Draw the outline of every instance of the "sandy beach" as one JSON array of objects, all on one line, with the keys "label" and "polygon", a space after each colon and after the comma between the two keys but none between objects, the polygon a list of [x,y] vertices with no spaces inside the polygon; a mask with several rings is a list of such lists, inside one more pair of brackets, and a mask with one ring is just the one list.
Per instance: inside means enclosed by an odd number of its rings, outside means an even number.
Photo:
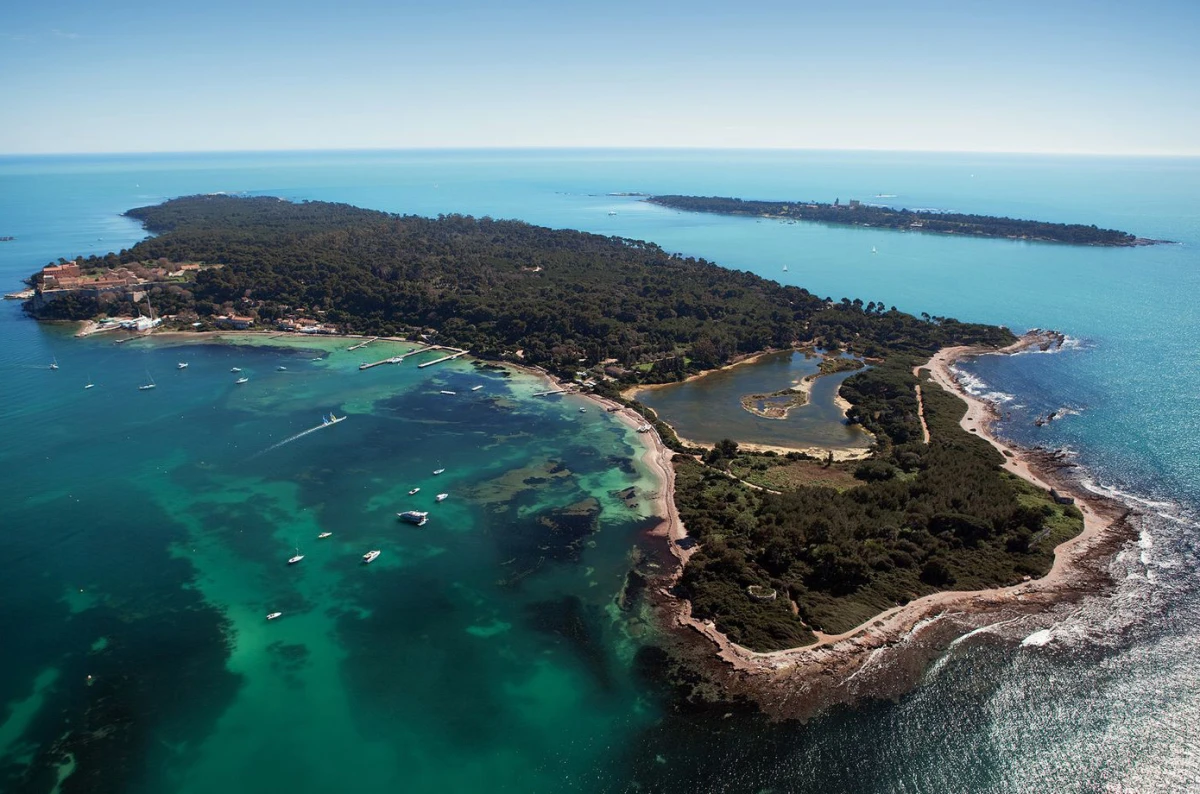
[{"label": "sandy beach", "polygon": [[[682,565],[657,593],[673,624],[696,631],[714,645],[716,655],[733,673],[726,683],[751,695],[773,717],[805,717],[836,703],[848,703],[864,696],[887,696],[904,692],[917,680],[928,660],[946,645],[969,632],[1006,618],[1043,614],[1057,604],[1099,590],[1107,580],[1102,563],[1131,536],[1128,507],[1085,490],[1064,477],[1054,456],[1009,445],[996,437],[991,428],[997,416],[994,407],[964,391],[951,369],[958,360],[979,355],[1014,353],[1040,343],[1040,338],[1027,337],[1003,350],[957,347],[940,350],[925,364],[938,384],[963,398],[969,407],[961,422],[964,429],[980,434],[1006,456],[1005,469],[1040,487],[1073,496],[1085,519],[1082,533],[1057,547],[1052,567],[1046,576],[1011,586],[977,591],[943,591],[893,608],[838,636],[817,633],[817,642],[799,648],[759,653],[732,642],[710,622],[694,619],[689,603],[671,596],[669,586],[682,574]],[[687,534],[683,526],[670,526],[667,530],[675,556],[683,563],[687,556],[676,543]]]}]

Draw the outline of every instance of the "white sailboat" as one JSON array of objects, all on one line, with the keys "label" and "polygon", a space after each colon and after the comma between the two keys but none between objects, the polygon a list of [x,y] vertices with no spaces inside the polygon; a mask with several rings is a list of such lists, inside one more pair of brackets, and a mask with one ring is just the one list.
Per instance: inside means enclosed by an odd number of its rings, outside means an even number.
[{"label": "white sailboat", "polygon": [[148,383],[138,387],[139,390],[150,390],[156,388],[156,385],[152,377],[147,370]]},{"label": "white sailboat", "polygon": [[304,555],[300,554],[297,547],[295,550],[296,554],[287,560],[288,565],[292,565],[298,563],[304,559]]},{"label": "white sailboat", "polygon": [[48,366],[50,370],[58,370],[59,366],[56,357],[52,359],[52,363]]}]

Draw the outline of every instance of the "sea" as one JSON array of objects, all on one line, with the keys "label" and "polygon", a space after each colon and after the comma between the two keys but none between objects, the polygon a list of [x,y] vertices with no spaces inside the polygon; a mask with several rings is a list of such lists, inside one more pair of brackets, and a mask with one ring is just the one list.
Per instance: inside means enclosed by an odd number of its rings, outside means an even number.
[{"label": "sea", "polygon": [[[122,343],[28,320],[15,300],[0,306],[0,790],[15,792],[986,792],[1174,792],[1200,789],[1200,579],[1196,578],[1200,485],[1200,159],[857,152],[521,150],[320,152],[0,157],[0,237],[0,286],[7,292],[47,262],[127,248],[146,235],[121,212],[181,195],[220,192],[342,202],[399,213],[484,215],[641,240],[840,299],[855,297],[916,313],[1067,333],[1062,351],[981,358],[960,368],[971,388],[1001,405],[1000,433],[1019,443],[1064,451],[1088,485],[1136,507],[1137,537],[1109,563],[1116,586],[1029,623],[993,626],[945,650],[907,695],[840,708],[804,722],[772,722],[743,707],[711,710],[680,702],[662,679],[658,626],[624,595],[628,569],[644,555],[656,482],[629,427],[573,398],[539,397],[540,380],[461,359],[418,369],[419,359],[359,372],[358,364],[407,351],[407,344],[378,342],[352,352],[348,340],[171,339]],[[1088,248],[679,213],[642,202],[639,192],[872,203],[1109,226],[1171,243],[1135,248]],[[425,527],[399,523],[396,512],[428,511]]]}]

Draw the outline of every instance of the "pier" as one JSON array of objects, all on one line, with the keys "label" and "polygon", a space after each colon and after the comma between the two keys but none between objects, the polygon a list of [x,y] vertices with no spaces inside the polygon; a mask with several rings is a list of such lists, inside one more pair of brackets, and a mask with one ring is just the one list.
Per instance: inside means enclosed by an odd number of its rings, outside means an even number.
[{"label": "pier", "polygon": [[[454,353],[437,359],[419,364],[417,368],[423,368],[454,359],[466,354],[466,350],[461,350]],[[440,348],[443,349],[452,349],[450,348]]]},{"label": "pier", "polygon": [[547,396],[559,394],[574,393],[570,390],[565,388],[561,388],[535,393],[531,396],[538,397]]},{"label": "pier", "polygon": [[[363,348],[370,344],[371,342],[375,341],[380,337],[373,337],[370,339],[368,339],[356,345],[350,347],[347,351],[353,351],[358,349]],[[384,362],[378,362],[381,363],[386,363]]]},{"label": "pier", "polygon": [[445,361],[454,359],[466,354],[469,351],[437,345],[431,345],[414,349],[400,355],[391,357],[374,362],[364,363],[359,366],[360,371],[366,370],[386,364],[400,364],[407,357],[421,353],[439,350],[446,350],[453,351],[452,354],[435,360],[419,364],[417,368],[422,368]]}]

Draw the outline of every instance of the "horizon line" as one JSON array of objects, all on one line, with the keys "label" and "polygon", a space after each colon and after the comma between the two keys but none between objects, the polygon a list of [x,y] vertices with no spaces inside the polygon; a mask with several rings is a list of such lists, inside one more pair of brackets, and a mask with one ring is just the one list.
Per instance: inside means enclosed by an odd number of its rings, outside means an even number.
[{"label": "horizon line", "polygon": [[678,146],[511,145],[507,146],[418,146],[396,147],[355,146],[326,148],[299,147],[281,148],[176,149],[107,151],[0,152],[0,158],[35,157],[99,157],[177,155],[340,153],[425,152],[525,152],[540,151],[579,152],[801,152],[976,155],[1087,157],[1179,159],[1200,159],[1200,150],[1192,152],[1160,152],[1138,151],[1127,152],[1095,151],[935,149],[906,148],[896,149],[863,147],[845,148],[768,146],[752,147],[682,145]]}]

